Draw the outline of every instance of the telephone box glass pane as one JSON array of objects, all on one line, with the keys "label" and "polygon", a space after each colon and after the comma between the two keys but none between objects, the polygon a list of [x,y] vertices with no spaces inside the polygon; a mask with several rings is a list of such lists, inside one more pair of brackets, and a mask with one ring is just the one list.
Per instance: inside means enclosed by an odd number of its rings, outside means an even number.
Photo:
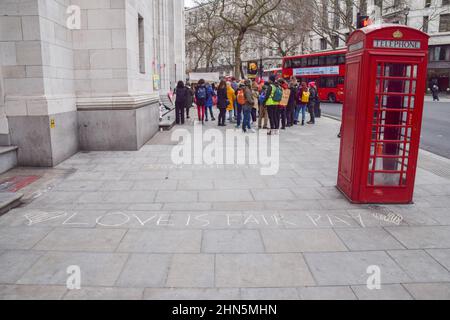
[{"label": "telephone box glass pane", "polygon": [[372,122],[372,129],[368,181],[369,185],[378,186],[402,186],[406,185],[409,153],[412,131],[412,121],[415,102],[415,97],[417,84],[415,80],[417,76],[417,65],[398,63],[378,63],[376,75],[374,110]]}]

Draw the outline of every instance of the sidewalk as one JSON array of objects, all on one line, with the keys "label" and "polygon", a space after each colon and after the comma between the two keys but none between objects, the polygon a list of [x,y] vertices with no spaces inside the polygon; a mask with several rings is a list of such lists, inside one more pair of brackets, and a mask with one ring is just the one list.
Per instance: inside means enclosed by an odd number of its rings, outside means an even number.
[{"label": "sidewalk", "polygon": [[[79,153],[54,169],[15,169],[0,178],[18,175],[40,175],[42,179],[19,191],[25,194],[25,204],[0,218],[0,299],[450,299],[450,161],[422,152],[414,204],[402,206],[371,206],[350,204],[336,189],[339,142],[336,136],[339,129],[339,122],[323,117],[315,127],[295,127],[280,134],[280,170],[276,176],[261,176],[257,167],[251,166],[208,168],[193,165],[179,169],[172,166],[171,153],[175,143],[170,141],[171,132],[160,133],[139,152],[101,152]],[[66,289],[67,268],[72,265],[81,266],[81,290]],[[368,290],[367,284],[369,266],[379,266],[381,273],[381,290]],[[385,220],[394,214],[403,218],[399,225]],[[207,123],[206,127],[217,128],[215,124]]]}]

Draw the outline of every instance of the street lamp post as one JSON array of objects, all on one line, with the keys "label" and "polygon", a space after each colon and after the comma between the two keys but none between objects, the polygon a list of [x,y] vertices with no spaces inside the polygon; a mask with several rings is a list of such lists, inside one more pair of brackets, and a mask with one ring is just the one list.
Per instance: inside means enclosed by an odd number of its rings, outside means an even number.
[{"label": "street lamp post", "polygon": [[408,7],[407,6],[404,10],[405,14],[405,24],[407,27],[408,23],[408,17],[410,12],[410,8]]}]

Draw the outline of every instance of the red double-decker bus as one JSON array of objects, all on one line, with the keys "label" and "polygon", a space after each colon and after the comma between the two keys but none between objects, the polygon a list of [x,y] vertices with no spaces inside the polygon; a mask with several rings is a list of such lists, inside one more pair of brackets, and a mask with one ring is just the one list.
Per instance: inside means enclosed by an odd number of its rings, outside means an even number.
[{"label": "red double-decker bus", "polygon": [[282,70],[283,78],[287,79],[295,76],[299,81],[308,83],[314,81],[318,88],[318,92],[319,96],[322,101],[328,101],[332,103],[339,102],[343,102],[344,98],[345,57],[347,50],[344,49],[297,56],[283,58],[283,68]]}]

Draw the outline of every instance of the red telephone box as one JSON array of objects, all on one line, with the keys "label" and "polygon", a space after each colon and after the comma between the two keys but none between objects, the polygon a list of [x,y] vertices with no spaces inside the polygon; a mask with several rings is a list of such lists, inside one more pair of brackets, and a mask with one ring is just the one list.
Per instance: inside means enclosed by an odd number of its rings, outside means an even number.
[{"label": "red telephone box", "polygon": [[389,203],[404,204],[413,202],[413,196],[420,138],[428,59],[428,35],[418,30],[409,27],[389,24],[390,25],[373,25],[356,31],[349,37],[346,63],[345,102],[343,109],[343,117],[338,182],[338,187],[353,203]]}]

